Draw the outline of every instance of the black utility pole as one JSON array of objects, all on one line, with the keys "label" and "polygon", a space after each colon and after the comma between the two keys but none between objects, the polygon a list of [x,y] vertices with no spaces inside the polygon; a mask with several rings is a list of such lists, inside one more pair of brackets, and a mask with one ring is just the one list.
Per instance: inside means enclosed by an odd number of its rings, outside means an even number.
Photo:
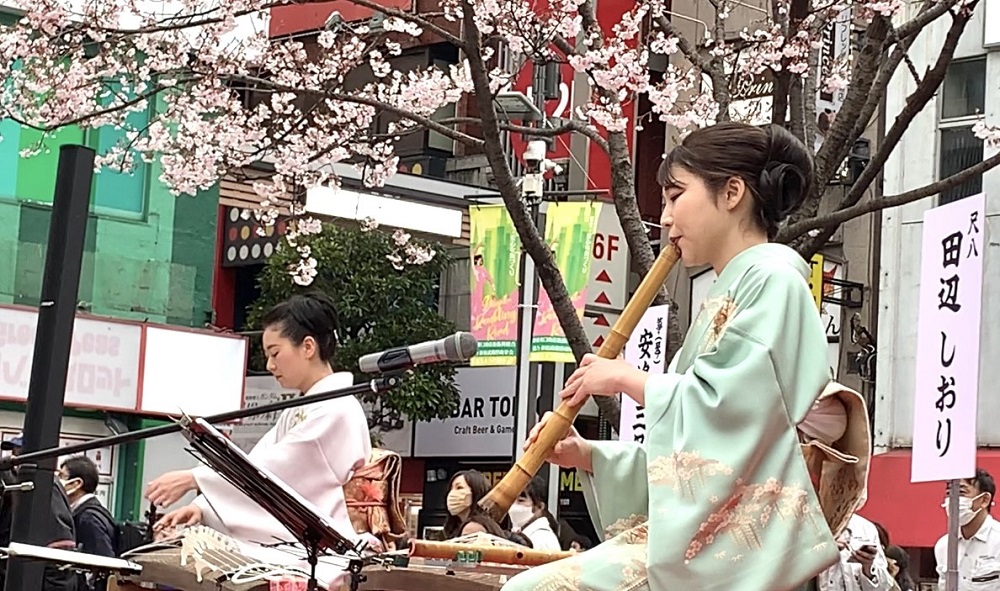
[{"label": "black utility pole", "polygon": [[[57,447],[61,423],[88,215],[95,151],[84,146],[62,145],[60,151],[45,263],[25,419],[22,454]],[[14,493],[3,502],[14,502],[11,541],[43,546],[49,543],[44,537],[53,530],[51,502],[56,458],[39,461],[37,466],[22,465],[18,473],[20,482],[34,482],[34,491]],[[7,566],[5,591],[39,591],[42,587],[43,564],[11,558]]]}]

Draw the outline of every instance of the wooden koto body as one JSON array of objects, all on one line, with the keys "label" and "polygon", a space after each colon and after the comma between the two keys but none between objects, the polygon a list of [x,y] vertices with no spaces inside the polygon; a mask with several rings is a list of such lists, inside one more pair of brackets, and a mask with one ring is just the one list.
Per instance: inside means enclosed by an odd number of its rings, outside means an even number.
[{"label": "wooden koto body", "polygon": [[177,548],[168,548],[130,556],[130,560],[143,567],[142,574],[124,579],[109,579],[108,591],[136,591],[154,589],[175,589],[179,591],[269,591],[269,583],[265,581],[242,584],[235,584],[229,581],[216,582],[216,573],[207,574],[200,583],[197,579],[195,563],[191,560],[185,565],[181,565],[181,550]]},{"label": "wooden koto body", "polygon": [[[366,591],[499,591],[509,578],[522,571],[522,568],[487,568],[451,569],[441,566],[428,566],[412,563],[409,567],[395,567],[388,569],[378,566],[370,566],[363,569],[367,579],[359,588]],[[179,549],[162,549],[134,556],[128,558],[143,567],[143,574],[125,579],[110,578],[106,591],[143,591],[172,589],[179,591],[269,591],[269,581],[259,581],[243,584],[235,584],[230,581],[217,582],[214,575],[205,576],[202,581],[198,582],[193,563],[181,566],[181,554]],[[463,550],[471,549],[466,545]]]},{"label": "wooden koto body", "polygon": [[[497,522],[502,521],[513,503],[546,461],[558,442],[564,438],[572,426],[582,405],[574,406],[561,402],[540,433],[535,443],[528,448],[522,457],[478,504]],[[650,306],[670,272],[679,259],[679,251],[672,245],[665,245],[650,270],[625,308],[597,353],[601,358],[612,359],[620,355],[628,339],[643,316]]]}]

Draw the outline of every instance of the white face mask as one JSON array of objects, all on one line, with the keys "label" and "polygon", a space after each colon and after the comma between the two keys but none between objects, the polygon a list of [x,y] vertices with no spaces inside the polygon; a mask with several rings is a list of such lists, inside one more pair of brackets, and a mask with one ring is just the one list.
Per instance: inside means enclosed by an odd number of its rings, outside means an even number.
[{"label": "white face mask", "polygon": [[[965,497],[964,496],[959,498],[959,511],[958,518],[960,526],[964,526],[972,521],[981,509],[973,510],[972,507],[973,502],[984,494],[983,493],[973,498]],[[949,515],[949,502],[946,498],[942,505],[947,515]]]},{"label": "white face mask", "polygon": [[511,506],[508,514],[514,527],[520,529],[524,527],[532,517],[534,514],[534,510],[531,506],[520,504],[515,504]]},{"label": "white face mask", "polygon": [[72,497],[76,493],[79,491],[81,485],[75,482],[76,479],[72,479],[66,480],[60,478],[60,482],[64,490],[68,497]]}]

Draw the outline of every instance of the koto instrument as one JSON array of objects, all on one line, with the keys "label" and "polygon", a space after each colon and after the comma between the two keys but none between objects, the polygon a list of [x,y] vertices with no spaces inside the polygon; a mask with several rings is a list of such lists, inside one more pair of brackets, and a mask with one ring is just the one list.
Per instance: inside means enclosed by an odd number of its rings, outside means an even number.
[{"label": "koto instrument", "polygon": [[[498,523],[503,520],[511,506],[546,461],[558,442],[564,438],[572,426],[582,406],[561,402],[540,432],[536,441],[527,449],[522,457],[478,504]],[[649,272],[644,278],[597,353],[601,358],[614,359],[621,353],[629,337],[659,291],[667,276],[680,258],[680,253],[672,244],[664,245]]]},{"label": "koto instrument", "polygon": [[439,567],[412,565],[407,567],[387,569],[375,567],[368,567],[363,572],[367,579],[359,588],[364,591],[499,591],[511,576],[478,570],[451,569],[446,567]]},{"label": "koto instrument", "polygon": [[184,591],[267,591],[269,587],[268,577],[294,576],[305,579],[310,574],[290,567],[266,564],[242,554],[236,541],[230,537],[204,526],[194,526],[169,539],[144,546],[127,553],[128,560],[142,566],[141,573],[119,577],[116,581],[109,581],[108,591],[115,591],[116,587],[125,589],[131,586],[173,589]]}]

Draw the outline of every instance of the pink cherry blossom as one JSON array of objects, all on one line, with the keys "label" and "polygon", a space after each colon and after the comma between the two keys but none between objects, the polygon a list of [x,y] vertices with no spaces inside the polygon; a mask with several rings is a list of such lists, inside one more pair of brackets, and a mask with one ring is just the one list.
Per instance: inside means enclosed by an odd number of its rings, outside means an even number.
[{"label": "pink cherry blossom", "polygon": [[[96,168],[130,172],[139,164],[158,163],[158,179],[175,195],[193,195],[212,188],[223,178],[252,166],[266,165],[274,174],[252,182],[261,204],[251,214],[265,226],[287,211],[297,220],[286,241],[301,257],[289,272],[296,283],[308,285],[316,273],[316,259],[296,240],[321,230],[319,222],[307,217],[295,197],[309,187],[337,185],[334,165],[351,162],[369,187],[382,186],[398,169],[396,143],[475,91],[468,61],[403,70],[392,65],[408,39],[424,35],[435,26],[408,12],[388,13],[374,32],[364,20],[317,32],[310,46],[300,37],[269,39],[264,18],[275,0],[165,0],[20,0],[25,16],[0,37],[0,116],[48,132],[70,124],[85,129],[121,129],[121,141],[97,154]],[[590,83],[576,86],[580,106],[567,116],[601,134],[626,132],[640,96],[647,96],[653,116],[683,131],[714,123],[720,111],[706,83],[706,64],[736,76],[786,71],[807,78],[825,26],[847,9],[860,18],[898,15],[903,0],[837,0],[817,6],[800,24],[789,25],[788,0],[773,0],[773,11],[735,39],[692,38],[685,47],[673,31],[660,26],[659,18],[674,19],[666,0],[637,0],[617,21],[588,26],[582,0],[440,0],[444,21],[457,22],[467,13],[482,40],[491,93],[510,88],[522,66],[536,60],[566,61]],[[419,265],[431,260],[435,252],[396,238],[397,251],[386,254],[394,266]],[[829,91],[844,90],[850,79],[851,62],[847,58],[833,65],[817,87]],[[370,69],[375,79],[359,85],[348,82],[359,69]],[[718,0],[719,20],[725,22],[735,4]],[[652,79],[649,65],[654,58],[663,63],[661,76]],[[376,124],[386,111],[394,121],[380,129]],[[24,149],[24,158],[42,149],[41,144]]]}]

